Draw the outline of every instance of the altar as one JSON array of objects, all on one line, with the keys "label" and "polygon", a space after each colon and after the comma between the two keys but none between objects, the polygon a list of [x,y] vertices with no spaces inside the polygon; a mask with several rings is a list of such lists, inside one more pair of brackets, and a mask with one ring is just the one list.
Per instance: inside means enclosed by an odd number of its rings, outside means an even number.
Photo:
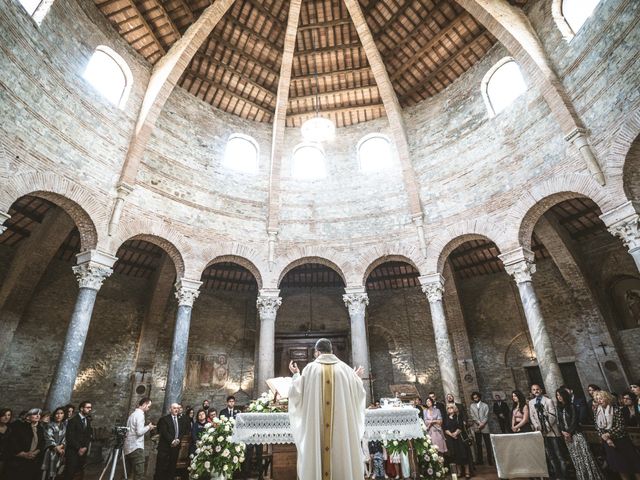
[{"label": "altar", "polygon": [[[288,413],[243,413],[237,415],[232,441],[258,445],[271,445],[273,449],[272,478],[276,480],[296,480],[296,451],[291,433]],[[423,423],[419,416],[418,410],[412,407],[396,407],[390,408],[365,410],[365,430],[364,437],[367,441],[376,440],[406,440],[424,437],[422,427]]]}]

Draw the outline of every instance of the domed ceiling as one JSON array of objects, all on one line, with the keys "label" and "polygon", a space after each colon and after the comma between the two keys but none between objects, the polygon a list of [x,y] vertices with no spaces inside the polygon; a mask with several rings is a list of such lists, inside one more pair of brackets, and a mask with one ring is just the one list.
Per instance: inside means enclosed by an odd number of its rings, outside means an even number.
[{"label": "domed ceiling", "polygon": [[[497,40],[453,0],[361,0],[360,5],[401,106],[410,106],[443,90],[486,54]],[[271,123],[274,117],[289,5],[287,0],[236,0],[202,45],[179,81],[180,86],[212,106],[246,119]],[[302,0],[293,59],[286,120],[287,126],[297,126],[315,114],[316,84],[318,88],[320,114],[331,118],[339,126],[351,125],[384,116],[385,112],[377,85],[355,27],[343,0]],[[208,0],[95,0],[96,4],[123,38],[153,65],[158,61],[212,2]],[[527,0],[512,0],[511,4],[522,5]]]}]

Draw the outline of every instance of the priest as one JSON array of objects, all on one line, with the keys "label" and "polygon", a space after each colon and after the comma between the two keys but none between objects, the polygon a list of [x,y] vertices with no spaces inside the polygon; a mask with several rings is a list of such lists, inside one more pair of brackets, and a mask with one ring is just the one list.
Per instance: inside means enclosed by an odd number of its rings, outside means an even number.
[{"label": "priest", "polygon": [[298,451],[297,464],[298,480],[335,480],[360,479],[364,477],[361,443],[364,433],[364,419],[366,395],[361,378],[363,371],[361,367],[353,369],[333,355],[331,342],[327,339],[321,339],[316,342],[314,349],[315,360],[307,365],[300,374],[298,366],[292,361],[289,365],[293,380],[289,393],[289,414],[292,433]]}]

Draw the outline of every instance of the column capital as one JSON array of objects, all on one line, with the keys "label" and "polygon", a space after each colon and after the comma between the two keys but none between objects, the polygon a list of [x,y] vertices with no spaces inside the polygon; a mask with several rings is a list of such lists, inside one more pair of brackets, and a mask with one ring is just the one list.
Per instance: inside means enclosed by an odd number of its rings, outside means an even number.
[{"label": "column capital", "polygon": [[116,187],[116,193],[118,198],[125,198],[134,190],[134,186],[126,182],[119,182],[117,186]]},{"label": "column capital", "polygon": [[630,252],[640,249],[640,216],[637,212],[636,206],[631,200],[607,212],[603,213],[600,217],[613,235],[621,239]]},{"label": "column capital", "polygon": [[76,261],[77,265],[72,268],[78,282],[80,288],[88,288],[96,291],[100,289],[105,279],[113,273],[113,266],[117,260],[116,256],[97,250],[90,250],[76,254]]},{"label": "column capital", "polygon": [[4,231],[8,228],[5,226],[2,224],[10,218],[10,215],[6,212],[0,211],[0,235],[4,233]]},{"label": "column capital", "polygon": [[585,129],[580,127],[576,127],[564,137],[564,140],[568,142],[573,143],[577,141],[582,142],[586,134],[587,133]]},{"label": "column capital", "polygon": [[180,278],[175,285],[175,296],[178,301],[178,306],[187,306],[192,307],[194,302],[199,297],[199,288],[202,284],[202,282],[185,278]]},{"label": "column capital", "polygon": [[343,296],[343,300],[349,312],[349,315],[352,316],[360,314],[364,314],[366,307],[369,303],[369,299],[367,294],[364,290],[364,287],[360,287],[361,291],[357,288],[345,288],[345,292],[346,292]]},{"label": "column capital", "polygon": [[256,304],[261,321],[272,319],[275,320],[278,308],[282,303],[282,299],[279,295],[279,289],[261,289],[257,298]]},{"label": "column capital", "polygon": [[429,303],[441,301],[444,293],[444,285],[445,281],[443,276],[439,273],[434,273],[421,276],[418,278],[420,282],[422,291],[426,294]]},{"label": "column capital", "polygon": [[498,256],[505,266],[506,272],[513,277],[518,284],[532,281],[532,275],[537,270],[534,262],[535,256],[532,251],[523,247],[520,247],[516,249],[499,255]]}]

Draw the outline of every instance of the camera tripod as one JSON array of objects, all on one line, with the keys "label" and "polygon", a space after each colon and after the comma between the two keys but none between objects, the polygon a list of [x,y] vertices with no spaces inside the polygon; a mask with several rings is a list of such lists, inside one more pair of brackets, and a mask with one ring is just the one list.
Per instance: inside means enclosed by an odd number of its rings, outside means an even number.
[{"label": "camera tripod", "polygon": [[125,458],[123,449],[124,439],[121,441],[118,439],[111,448],[109,454],[107,462],[98,480],[102,480],[108,470],[110,470],[107,480],[114,480],[116,470],[118,461],[121,460],[123,468],[124,476],[124,480],[127,480],[127,472]]}]

